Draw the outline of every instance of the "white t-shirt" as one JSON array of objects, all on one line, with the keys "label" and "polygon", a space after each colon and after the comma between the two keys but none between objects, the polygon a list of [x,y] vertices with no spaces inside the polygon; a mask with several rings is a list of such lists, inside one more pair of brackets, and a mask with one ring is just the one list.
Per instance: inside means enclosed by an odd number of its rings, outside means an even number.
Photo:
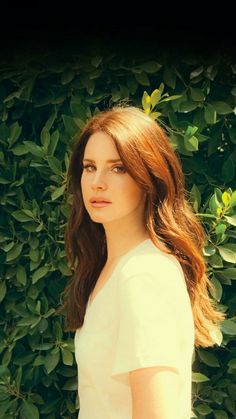
[{"label": "white t-shirt", "polygon": [[149,238],[123,255],[119,260],[108,280],[97,293],[94,299],[88,302],[83,326],[75,332],[75,356],[78,367],[78,391],[80,404],[79,419],[132,419],[132,407],[131,390],[129,382],[129,372],[140,368],[158,366],[170,366],[178,369],[182,382],[179,398],[179,413],[175,419],[187,419],[191,418],[192,398],[191,390],[192,360],[194,349],[194,324],[190,300],[184,278],[182,267],[174,256],[166,254],[158,249]]}]

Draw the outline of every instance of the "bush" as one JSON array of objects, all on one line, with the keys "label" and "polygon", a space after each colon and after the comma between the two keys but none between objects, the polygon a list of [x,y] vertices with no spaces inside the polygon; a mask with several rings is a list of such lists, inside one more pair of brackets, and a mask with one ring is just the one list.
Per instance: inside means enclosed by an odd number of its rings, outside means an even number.
[{"label": "bush", "polygon": [[209,59],[188,53],[178,56],[157,52],[149,57],[115,53],[66,53],[22,54],[20,60],[0,63],[0,102],[1,120],[0,125],[1,209],[0,232],[0,325],[0,415],[2,419],[16,418],[37,419],[76,418],[79,405],[77,394],[77,370],[74,357],[73,334],[63,332],[63,316],[57,313],[62,292],[68,279],[72,273],[67,265],[64,248],[64,231],[70,207],[66,194],[68,164],[73,144],[73,135],[79,131],[91,115],[114,103],[124,100],[141,107],[168,130],[170,141],[181,157],[191,204],[204,225],[208,241],[204,249],[209,275],[215,287],[214,297],[228,317],[222,325],[222,335],[215,336],[216,346],[209,349],[196,348],[193,365],[193,417],[223,419],[236,417],[236,347],[235,343],[236,327],[235,265],[236,259],[235,229],[236,221],[235,160],[236,129],[235,110],[236,89],[235,84],[236,67],[229,56],[216,56]]}]

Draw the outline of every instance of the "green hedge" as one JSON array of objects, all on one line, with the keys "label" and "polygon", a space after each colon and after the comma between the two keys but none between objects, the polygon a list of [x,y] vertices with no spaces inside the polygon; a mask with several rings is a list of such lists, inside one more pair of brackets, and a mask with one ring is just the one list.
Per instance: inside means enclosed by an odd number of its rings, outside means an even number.
[{"label": "green hedge", "polygon": [[208,266],[208,272],[215,289],[213,297],[217,300],[222,311],[227,312],[227,318],[222,326],[222,335],[214,336],[218,345],[211,348],[196,348],[193,364],[193,417],[224,419],[236,417],[236,296],[235,292],[236,262],[235,226],[236,222],[235,162],[236,126],[235,110],[236,92],[236,67],[229,56],[220,55],[208,58],[188,53],[176,56],[160,51],[147,57],[108,51],[94,53],[70,52],[66,50],[54,55],[50,53],[23,54],[16,60],[1,61],[0,72],[0,184],[1,188],[0,247],[0,415],[1,419],[18,418],[35,419],[76,418],[79,406],[77,394],[77,370],[74,357],[73,334],[63,333],[63,317],[56,313],[64,287],[71,274],[66,261],[64,247],[64,233],[70,206],[66,193],[68,163],[73,144],[73,135],[79,131],[91,115],[119,101],[126,101],[143,108],[167,128],[171,143],[181,157],[189,198],[195,211],[204,225],[208,240],[204,253]]}]

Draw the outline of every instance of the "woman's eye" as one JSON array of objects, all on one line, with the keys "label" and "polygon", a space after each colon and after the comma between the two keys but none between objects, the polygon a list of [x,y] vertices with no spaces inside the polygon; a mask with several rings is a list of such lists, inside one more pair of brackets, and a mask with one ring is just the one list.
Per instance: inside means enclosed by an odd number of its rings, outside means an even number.
[{"label": "woman's eye", "polygon": [[116,166],[115,168],[120,170],[122,173],[126,171],[125,167],[123,166]]},{"label": "woman's eye", "polygon": [[95,167],[91,165],[85,165],[84,164],[83,169],[88,169],[90,167]]},{"label": "woman's eye", "polygon": [[[124,166],[116,166],[111,169],[118,169],[118,173],[124,173],[126,170]],[[84,165],[83,168],[84,169],[94,168],[96,166],[92,165]],[[91,170],[87,170],[90,172],[91,172]]]}]

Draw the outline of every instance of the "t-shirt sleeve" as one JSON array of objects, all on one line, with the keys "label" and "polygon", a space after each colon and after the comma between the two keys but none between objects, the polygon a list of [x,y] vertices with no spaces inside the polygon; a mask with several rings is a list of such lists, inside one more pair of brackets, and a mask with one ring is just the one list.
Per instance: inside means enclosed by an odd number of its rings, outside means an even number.
[{"label": "t-shirt sleeve", "polygon": [[127,277],[122,277],[118,285],[118,305],[119,327],[117,342],[115,343],[115,355],[112,367],[112,376],[124,373],[141,368],[155,366],[166,366],[175,368],[178,372],[182,358],[181,351],[181,344],[182,340],[181,319],[183,315],[183,310],[181,307],[181,299],[183,296],[183,284],[178,283],[182,280],[179,269],[172,265],[165,264],[165,267],[158,272],[148,272],[140,273]]}]

